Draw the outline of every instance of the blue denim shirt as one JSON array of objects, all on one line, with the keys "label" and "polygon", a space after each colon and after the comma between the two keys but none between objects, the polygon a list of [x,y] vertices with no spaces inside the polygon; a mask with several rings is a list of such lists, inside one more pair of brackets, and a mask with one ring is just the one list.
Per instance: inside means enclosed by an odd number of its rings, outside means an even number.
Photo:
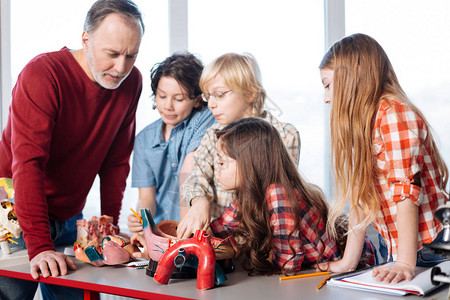
[{"label": "blue denim shirt", "polygon": [[207,107],[200,111],[195,108],[188,117],[172,129],[169,139],[165,142],[162,132],[162,119],[157,120],[142,130],[136,137],[134,148],[132,168],[132,187],[144,188],[147,187],[156,187],[156,197],[157,207],[154,221],[157,223],[163,220],[172,220],[179,221],[180,216],[179,199],[179,186],[178,179],[180,170],[186,155],[196,149],[199,145],[206,131],[211,125],[215,123],[215,118]]}]

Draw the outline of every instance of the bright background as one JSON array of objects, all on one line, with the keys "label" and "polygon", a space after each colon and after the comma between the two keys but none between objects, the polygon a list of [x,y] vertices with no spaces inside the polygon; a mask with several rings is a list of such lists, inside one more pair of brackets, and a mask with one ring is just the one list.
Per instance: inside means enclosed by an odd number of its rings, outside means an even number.
[{"label": "bright background", "polygon": [[[299,168],[303,176],[327,190],[327,179],[330,172],[324,163],[327,144],[325,138],[328,131],[327,108],[323,101],[323,92],[317,67],[324,52],[324,2],[315,0],[245,1],[189,0],[188,15],[189,50],[199,56],[206,65],[214,58],[227,52],[251,52],[259,62],[265,87],[270,98],[268,107],[279,120],[294,124],[300,132],[302,145]],[[450,2],[445,0],[376,0],[346,0],[346,34],[361,32],[373,36],[384,48],[390,58],[401,84],[414,103],[422,110],[439,138],[442,152],[446,161],[450,164],[450,144],[447,131],[450,126],[450,79],[448,71],[450,66],[450,20],[447,16],[450,9]],[[72,49],[81,48],[81,35],[85,14],[94,1],[81,0],[73,1],[41,0],[12,0],[11,5],[11,50],[12,78],[14,83],[19,72],[29,60],[39,53],[57,50],[65,46]],[[146,30],[136,65],[144,75],[144,88],[137,114],[137,132],[158,118],[157,112],[151,109],[150,74],[151,67],[169,55],[168,38],[168,1],[135,0],[143,13]],[[128,181],[120,224],[122,229],[126,231],[126,217],[137,204],[137,189],[131,188]],[[86,218],[100,214],[98,182],[96,182],[89,196],[84,213]]]}]

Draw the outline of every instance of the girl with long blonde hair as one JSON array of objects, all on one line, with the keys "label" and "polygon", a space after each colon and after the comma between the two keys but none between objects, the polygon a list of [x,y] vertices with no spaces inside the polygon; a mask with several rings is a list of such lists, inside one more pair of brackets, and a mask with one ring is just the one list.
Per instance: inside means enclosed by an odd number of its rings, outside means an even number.
[{"label": "girl with long blonde hair", "polygon": [[411,280],[414,275],[416,265],[427,266],[433,265],[430,260],[443,260],[423,248],[424,244],[439,242],[442,238],[442,226],[434,216],[435,210],[449,198],[445,190],[448,178],[448,170],[435,143],[430,127],[424,116],[410,101],[401,87],[391,64],[384,50],[373,38],[363,34],[354,34],[338,41],[326,53],[319,67],[322,81],[325,89],[325,102],[331,104],[330,120],[332,159],[335,184],[335,203],[331,210],[327,228],[332,235],[334,231],[334,222],[349,203],[349,228],[347,244],[343,259],[330,264],[329,269],[334,272],[347,271],[355,268],[361,251],[367,227],[371,222],[380,235],[380,250],[382,258],[396,263],[374,269],[373,276],[377,276],[377,281],[397,283],[403,280]]}]

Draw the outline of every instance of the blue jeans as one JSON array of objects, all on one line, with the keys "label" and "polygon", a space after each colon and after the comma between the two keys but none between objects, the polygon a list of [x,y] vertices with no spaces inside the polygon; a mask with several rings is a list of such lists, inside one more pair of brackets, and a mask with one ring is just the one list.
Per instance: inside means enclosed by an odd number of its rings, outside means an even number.
[{"label": "blue jeans", "polygon": [[[6,277],[0,277],[0,299],[17,300],[28,299],[32,300],[33,299],[38,286],[38,282],[24,280]],[[76,221],[83,218],[82,213],[66,221],[50,221],[50,230],[54,245],[56,246],[71,245],[75,242],[77,235]],[[40,283],[42,295],[44,300],[59,299],[84,299],[84,291],[79,289]],[[26,248],[22,234],[18,239],[14,239],[18,244],[11,243],[10,248]]]},{"label": "blue jeans", "polygon": [[[430,248],[424,247],[417,252],[417,257],[416,266],[423,267],[432,267],[444,261],[449,260],[445,256],[439,255],[434,253]],[[379,249],[382,261],[383,262],[392,262],[393,260],[392,254],[388,260],[388,250],[385,241],[382,236],[378,233],[379,243]],[[443,243],[443,231],[441,231],[436,238],[431,244]]]}]

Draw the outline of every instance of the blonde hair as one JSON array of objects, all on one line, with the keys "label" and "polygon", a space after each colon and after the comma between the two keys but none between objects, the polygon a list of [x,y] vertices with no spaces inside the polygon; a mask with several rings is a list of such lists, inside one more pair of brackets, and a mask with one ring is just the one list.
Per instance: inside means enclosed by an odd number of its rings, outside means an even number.
[{"label": "blonde hair", "polygon": [[252,101],[253,106],[253,116],[260,116],[264,107],[266,97],[266,93],[261,82],[261,77],[258,64],[256,60],[251,54],[247,53],[242,55],[234,53],[227,53],[215,59],[205,67],[200,79],[200,88],[204,93],[218,74],[224,79],[226,85],[231,89],[240,95],[243,99]]},{"label": "blonde hair", "polygon": [[[387,55],[380,45],[372,38],[363,34],[353,34],[342,39],[334,44],[325,55],[319,67],[321,69],[329,69],[334,71],[330,121],[333,172],[335,181],[335,204],[331,210],[327,227],[331,235],[335,236],[335,222],[345,208],[348,198],[350,203],[350,210],[362,209],[365,214],[364,220],[358,220],[358,227],[366,226],[375,219],[380,205],[380,196],[375,186],[374,179],[380,175],[372,151],[373,128],[377,112],[381,101],[385,101],[389,104],[391,99],[398,99],[407,103],[425,123],[426,127],[431,128],[422,113],[409,101],[399,82]],[[430,131],[426,141],[433,150],[438,166],[439,171],[443,176],[444,189],[448,180],[448,169],[439,152]]]}]

